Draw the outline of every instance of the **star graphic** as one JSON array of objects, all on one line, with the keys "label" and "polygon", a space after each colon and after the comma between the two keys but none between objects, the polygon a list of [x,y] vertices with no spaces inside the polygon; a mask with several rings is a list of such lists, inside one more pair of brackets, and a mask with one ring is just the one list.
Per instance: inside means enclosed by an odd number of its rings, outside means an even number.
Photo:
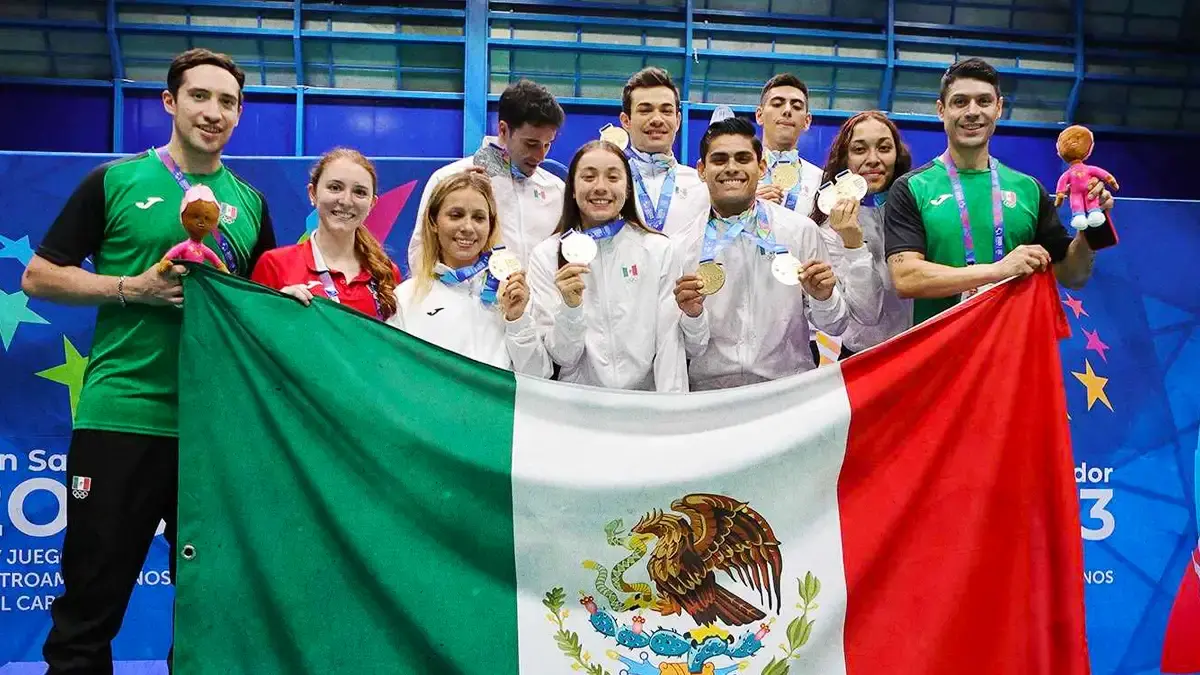
[{"label": "star graphic", "polygon": [[1081,373],[1072,371],[1072,373],[1085,387],[1087,392],[1088,400],[1087,405],[1089,412],[1096,401],[1102,402],[1112,412],[1113,408],[1104,389],[1109,379],[1100,377],[1095,374],[1089,361],[1085,360],[1085,373]]},{"label": "star graphic", "polygon": [[33,256],[33,250],[31,249],[28,235],[24,236],[17,240],[12,240],[0,234],[0,259],[7,258],[16,259],[24,265],[28,265]]},{"label": "star graphic", "polygon": [[1101,341],[1098,335],[1098,331],[1090,331],[1082,329],[1087,338],[1086,350],[1091,350],[1097,352],[1105,362],[1107,361],[1105,353],[1110,347]]},{"label": "star graphic", "polygon": [[84,374],[89,361],[89,357],[81,355],[65,335],[63,337],[65,362],[61,364],[36,373],[40,377],[64,385],[68,387],[71,414],[73,421],[83,382]]},{"label": "star graphic", "polygon": [[21,323],[42,324],[48,324],[48,321],[28,308],[28,298],[21,290],[11,294],[0,291],[0,338],[6,351],[9,347],[17,329]]},{"label": "star graphic", "polygon": [[1089,316],[1087,312],[1084,310],[1082,301],[1072,297],[1069,293],[1065,294],[1067,299],[1063,301],[1074,313],[1074,314],[1077,319],[1081,316]]}]

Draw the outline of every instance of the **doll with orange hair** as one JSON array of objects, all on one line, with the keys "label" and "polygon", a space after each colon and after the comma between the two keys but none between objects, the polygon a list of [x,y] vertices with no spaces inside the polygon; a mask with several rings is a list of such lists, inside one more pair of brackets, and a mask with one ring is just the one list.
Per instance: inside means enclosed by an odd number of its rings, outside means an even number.
[{"label": "doll with orange hair", "polygon": [[1099,198],[1089,196],[1090,179],[1095,178],[1106,183],[1115,191],[1119,189],[1116,179],[1104,169],[1083,163],[1094,150],[1094,138],[1091,130],[1079,125],[1072,125],[1063,130],[1058,137],[1056,146],[1058,154],[1070,167],[1061,175],[1056,188],[1055,207],[1061,206],[1064,199],[1068,199],[1072,213],[1071,226],[1077,230],[1084,230],[1090,227],[1098,227],[1106,223],[1106,217],[1099,204]]}]

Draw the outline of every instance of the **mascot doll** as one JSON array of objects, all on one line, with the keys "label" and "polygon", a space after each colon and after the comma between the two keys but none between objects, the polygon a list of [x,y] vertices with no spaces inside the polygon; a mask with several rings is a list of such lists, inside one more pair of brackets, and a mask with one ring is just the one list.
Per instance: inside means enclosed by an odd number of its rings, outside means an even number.
[{"label": "mascot doll", "polygon": [[1058,137],[1056,146],[1059,157],[1070,166],[1059,178],[1056,189],[1055,206],[1059,208],[1065,199],[1069,203],[1072,215],[1070,223],[1074,229],[1084,231],[1093,249],[1117,243],[1111,227],[1103,227],[1110,221],[1100,207],[1098,199],[1089,197],[1089,183],[1093,177],[1104,182],[1114,191],[1119,189],[1118,183],[1112,174],[1101,168],[1084,163],[1092,153],[1094,146],[1094,138],[1091,130],[1079,125],[1072,125],[1062,131]]},{"label": "mascot doll", "polygon": [[220,206],[212,190],[207,185],[196,185],[188,189],[181,203],[181,223],[189,238],[171,248],[165,255],[159,266],[160,273],[165,273],[171,266],[171,261],[177,259],[201,263],[207,262],[223,272],[228,272],[228,268],[218,255],[203,242],[204,238],[217,229],[220,212]]}]

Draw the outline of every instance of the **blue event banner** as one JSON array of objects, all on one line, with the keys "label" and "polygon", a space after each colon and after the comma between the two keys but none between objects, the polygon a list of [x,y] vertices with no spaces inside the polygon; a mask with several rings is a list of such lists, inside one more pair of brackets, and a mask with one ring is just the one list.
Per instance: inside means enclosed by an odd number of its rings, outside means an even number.
[{"label": "blue event banner", "polygon": [[[1200,414],[1200,290],[1193,264],[1200,256],[1200,203],[1121,199],[1115,212],[1122,239],[1119,247],[1100,253],[1093,280],[1083,291],[1061,291],[1072,334],[1060,347],[1076,461],[1085,554],[1088,632],[1095,675],[1129,675],[1159,672],[1168,614],[1197,544],[1195,458]],[[87,363],[95,311],[29,299],[20,289],[20,274],[63,203],[88,170],[111,157],[96,155],[35,155],[0,153],[0,214],[0,455],[0,673],[40,673],[41,646],[50,625],[48,608],[62,589],[59,561],[69,488],[65,471],[73,409]],[[114,649],[119,673],[163,673],[170,636],[172,598],[165,540],[155,538]],[[305,191],[312,158],[229,158],[228,165],[267,196],[280,246],[300,241],[316,223]],[[402,268],[421,192],[431,172],[449,160],[378,160],[380,204],[368,225]]]}]

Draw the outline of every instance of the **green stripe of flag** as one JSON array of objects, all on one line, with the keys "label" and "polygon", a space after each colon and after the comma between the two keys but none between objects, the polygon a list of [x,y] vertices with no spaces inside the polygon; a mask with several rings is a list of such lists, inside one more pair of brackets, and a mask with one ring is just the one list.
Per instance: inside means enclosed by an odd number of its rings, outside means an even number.
[{"label": "green stripe of flag", "polygon": [[184,328],[181,351],[179,549],[194,545],[194,558],[177,560],[175,673],[367,673],[464,672],[517,673],[517,635],[510,468],[515,384],[511,374],[464,360],[321,298],[306,308],[290,298],[207,268],[193,267],[185,282]]}]

